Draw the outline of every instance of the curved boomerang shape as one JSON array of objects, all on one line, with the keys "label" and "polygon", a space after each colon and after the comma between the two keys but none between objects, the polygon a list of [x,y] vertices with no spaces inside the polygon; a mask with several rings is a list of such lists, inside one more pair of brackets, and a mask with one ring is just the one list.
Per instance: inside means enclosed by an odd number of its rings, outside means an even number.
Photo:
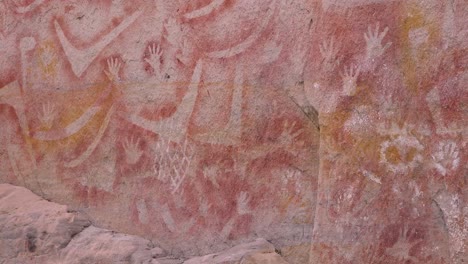
[{"label": "curved boomerang shape", "polygon": [[33,11],[36,8],[44,2],[44,0],[37,0],[26,6],[20,6],[16,8],[16,12],[19,13],[23,14],[29,12]]},{"label": "curved boomerang shape", "polygon": [[208,57],[217,59],[233,57],[243,52],[254,44],[256,40],[260,37],[261,33],[265,30],[274,14],[275,8],[274,9],[275,0],[273,0],[268,10],[266,15],[261,24],[254,32],[241,43],[227,49],[207,53]]},{"label": "curved boomerang shape", "polygon": [[80,77],[83,73],[89,66],[97,57],[102,50],[109,44],[128,27],[141,15],[142,11],[137,11],[127,18],[109,33],[102,37],[98,42],[91,46],[85,49],[81,50],[74,47],[72,43],[68,40],[63,31],[60,25],[56,19],[54,22],[54,24],[57,35],[66,55],[68,58],[71,65],[73,71],[77,77]]},{"label": "curved boomerang shape", "polygon": [[185,95],[176,111],[173,115],[166,119],[158,121],[154,121],[143,118],[137,115],[133,115],[128,118],[129,122],[142,128],[159,135],[164,138],[174,142],[179,143],[185,138],[189,119],[192,113],[198,93],[198,91],[202,70],[202,62],[200,59],[196,65],[192,77],[191,82]]},{"label": "curved boomerang shape", "polygon": [[214,0],[209,4],[201,8],[188,13],[183,16],[187,19],[193,19],[208,15],[216,9],[220,7],[220,6],[224,4],[225,0]]},{"label": "curved boomerang shape", "polygon": [[96,113],[100,111],[102,107],[100,105],[110,94],[112,89],[112,85],[109,85],[96,102],[89,108],[77,119],[63,129],[58,130],[46,131],[39,131],[33,134],[32,137],[39,140],[47,141],[51,141],[63,139],[68,137],[76,133],[84,127],[89,121],[92,118],[96,115]]},{"label": "curved boomerang shape", "polygon": [[112,105],[107,114],[100,128],[96,137],[88,148],[77,158],[65,164],[65,167],[69,168],[73,168],[79,165],[89,158],[89,156],[93,153],[103,136],[109,124],[110,120],[111,117],[114,111],[114,105]]}]

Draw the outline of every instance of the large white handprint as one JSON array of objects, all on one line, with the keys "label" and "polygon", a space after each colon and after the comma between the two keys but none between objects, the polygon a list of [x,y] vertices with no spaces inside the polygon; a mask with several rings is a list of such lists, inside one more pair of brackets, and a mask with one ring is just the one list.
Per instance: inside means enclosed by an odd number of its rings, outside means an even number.
[{"label": "large white handprint", "polygon": [[332,37],[330,41],[323,41],[323,42],[320,46],[320,52],[323,60],[322,63],[322,69],[325,71],[332,71],[340,64],[341,60],[337,55],[340,49],[339,45],[335,45],[335,41],[333,37]]},{"label": "large white handprint", "polygon": [[148,47],[149,55],[149,57],[144,59],[152,68],[154,72],[154,73],[159,80],[162,76],[161,71],[161,58],[163,54],[163,53],[159,45],[153,44]]},{"label": "large white handprint", "polygon": [[372,62],[384,54],[384,53],[392,44],[393,43],[389,42],[384,45],[382,43],[383,39],[386,35],[389,29],[390,28],[386,27],[383,32],[380,32],[380,26],[378,22],[375,27],[374,31],[370,25],[368,28],[368,32],[364,34],[364,36],[366,43],[366,56],[365,58],[367,62]]}]

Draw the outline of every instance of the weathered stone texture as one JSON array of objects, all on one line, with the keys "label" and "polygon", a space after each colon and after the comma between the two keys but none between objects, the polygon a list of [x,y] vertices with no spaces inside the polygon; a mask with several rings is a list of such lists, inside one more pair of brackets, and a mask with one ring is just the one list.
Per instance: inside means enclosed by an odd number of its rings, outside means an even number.
[{"label": "weathered stone texture", "polygon": [[[467,263],[468,101],[468,2],[463,0],[261,0],[121,1],[4,0],[0,4],[0,182],[23,186],[46,198],[86,213],[95,225],[151,239],[177,257],[199,256],[221,251],[263,237],[283,252],[285,261],[319,263]],[[51,246],[67,241],[53,241],[36,240]],[[302,247],[310,242],[310,260]],[[26,231],[34,241],[35,230]]]}]

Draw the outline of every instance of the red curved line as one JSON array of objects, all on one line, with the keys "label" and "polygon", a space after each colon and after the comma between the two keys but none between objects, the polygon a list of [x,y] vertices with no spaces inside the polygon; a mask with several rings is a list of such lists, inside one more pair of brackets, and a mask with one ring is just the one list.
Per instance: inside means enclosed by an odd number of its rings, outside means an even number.
[{"label": "red curved line", "polygon": [[216,9],[220,7],[220,6],[224,4],[225,0],[213,0],[211,3],[201,8],[188,13],[183,16],[188,19],[193,19],[204,16],[208,15]]}]

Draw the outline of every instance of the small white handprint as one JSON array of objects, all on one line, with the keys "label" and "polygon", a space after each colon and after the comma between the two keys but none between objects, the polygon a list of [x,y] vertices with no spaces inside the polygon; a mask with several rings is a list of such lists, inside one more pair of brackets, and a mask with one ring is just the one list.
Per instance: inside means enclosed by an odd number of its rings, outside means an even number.
[{"label": "small white handprint", "polygon": [[336,47],[334,38],[332,37],[329,42],[325,40],[324,40],[320,46],[320,52],[323,60],[322,63],[322,69],[326,71],[333,71],[335,67],[336,67],[341,63],[341,59],[337,55],[340,49],[338,45]]},{"label": "small white handprint", "polygon": [[382,33],[379,28],[380,26],[378,22],[375,27],[375,30],[373,31],[371,26],[368,27],[368,32],[364,34],[364,36],[366,43],[366,61],[373,61],[375,60],[384,54],[384,52],[393,44],[390,42],[386,43],[383,47],[382,43],[383,39],[386,35],[389,29],[387,26]]},{"label": "small white handprint", "polygon": [[124,149],[126,156],[126,160],[128,164],[132,165],[137,163],[141,157],[143,153],[144,152],[139,149],[140,139],[131,138],[129,139],[127,138],[123,143],[122,145]]},{"label": "small white handprint", "polygon": [[119,73],[121,65],[121,63],[119,59],[117,58],[109,58],[107,61],[108,70],[105,70],[105,73],[110,81],[115,82],[113,81],[117,82],[120,81]]},{"label": "small white handprint", "polygon": [[348,96],[353,96],[356,92],[357,84],[357,80],[359,76],[360,72],[360,66],[354,66],[352,65],[348,67],[345,67],[344,71],[341,73],[343,84],[343,93]]},{"label": "small white handprint", "polygon": [[49,102],[42,104],[42,111],[39,117],[40,120],[42,124],[46,129],[50,129],[52,127],[53,123],[56,118],[57,114],[57,111],[55,105]]},{"label": "small white handprint", "polygon": [[[280,144],[290,145],[297,142],[297,137],[303,133],[305,131],[302,129],[300,129],[295,132],[294,132],[296,124],[296,122],[289,123],[289,121],[286,121],[283,125],[283,130],[278,139],[277,139]],[[298,142],[297,143],[301,144],[304,142]]]},{"label": "small white handprint", "polygon": [[145,58],[145,60],[152,68],[156,76],[161,77],[161,58],[163,53],[159,45],[153,44],[148,47],[149,55],[150,53],[149,58]]},{"label": "small white handprint", "polygon": [[443,142],[439,144],[439,150],[432,156],[435,163],[436,168],[444,177],[450,171],[454,171],[458,168],[460,159],[459,154],[459,150],[455,142],[448,141],[450,142]]}]

